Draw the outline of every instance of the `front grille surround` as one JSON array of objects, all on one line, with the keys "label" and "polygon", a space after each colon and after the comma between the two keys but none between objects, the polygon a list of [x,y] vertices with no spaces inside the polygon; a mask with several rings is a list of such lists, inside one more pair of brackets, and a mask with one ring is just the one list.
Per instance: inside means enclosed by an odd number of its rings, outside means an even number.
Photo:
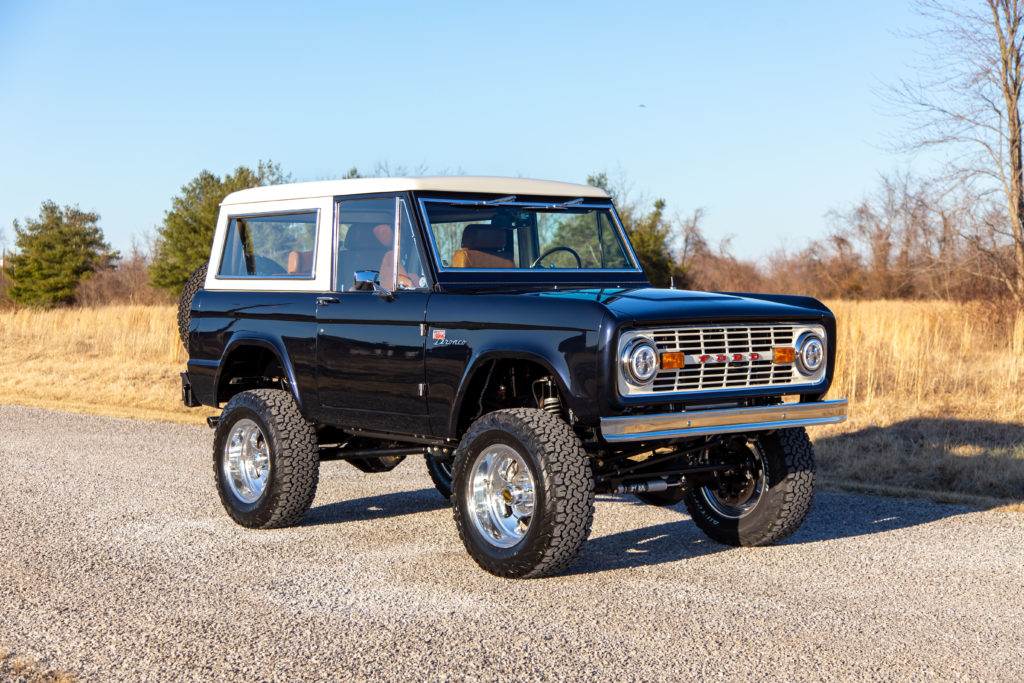
[{"label": "front grille surround", "polygon": [[[796,347],[806,334],[815,334],[821,338],[823,345],[828,343],[823,325],[798,323],[695,325],[651,328],[627,331],[620,336],[618,349],[625,349],[633,341],[642,337],[653,341],[660,353],[683,352],[687,360],[683,368],[676,370],[659,369],[652,382],[643,386],[635,386],[626,381],[620,369],[617,388],[623,397],[652,397],[674,394],[697,394],[735,390],[771,388],[788,389],[817,384],[825,379],[827,362],[813,375],[803,375],[794,364],[774,364],[773,358],[774,349],[780,347]],[[730,358],[740,353],[745,359],[738,361],[700,363],[700,357],[724,355]],[[750,360],[751,354],[760,354],[760,360]]]}]

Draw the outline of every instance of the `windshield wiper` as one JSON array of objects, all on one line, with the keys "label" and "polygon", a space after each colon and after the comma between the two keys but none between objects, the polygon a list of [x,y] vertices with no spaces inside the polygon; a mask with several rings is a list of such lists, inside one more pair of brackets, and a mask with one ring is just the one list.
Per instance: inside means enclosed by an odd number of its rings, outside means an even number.
[{"label": "windshield wiper", "polygon": [[585,200],[582,198],[576,199],[557,204],[551,205],[547,208],[563,209],[568,207],[582,204]]},{"label": "windshield wiper", "polygon": [[524,210],[529,210],[533,211],[540,210],[559,210],[564,209],[582,204],[584,200],[582,197],[564,202],[552,204],[530,204],[523,207]]},{"label": "windshield wiper", "polygon": [[[518,206],[527,211],[548,210],[559,210],[564,209],[582,204],[585,200],[582,198],[578,198],[559,203],[548,204],[533,202],[517,203]],[[467,208],[485,208],[504,205],[515,202],[517,196],[508,196],[490,200],[466,203],[461,201],[454,201],[449,204],[451,206],[461,206]]]},{"label": "windshield wiper", "polygon": [[450,206],[463,206],[471,208],[474,207],[483,207],[498,206],[515,201],[516,197],[514,196],[507,196],[490,200],[468,203],[468,204],[461,202],[454,202],[450,203]]}]

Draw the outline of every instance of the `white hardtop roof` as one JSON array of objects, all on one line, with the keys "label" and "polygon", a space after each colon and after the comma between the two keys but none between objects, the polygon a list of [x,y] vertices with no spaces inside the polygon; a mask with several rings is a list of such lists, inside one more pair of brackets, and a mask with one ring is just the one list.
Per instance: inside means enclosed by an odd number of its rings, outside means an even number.
[{"label": "white hardtop roof", "polygon": [[308,182],[257,187],[234,192],[228,195],[222,203],[227,205],[372,193],[399,192],[419,190],[512,195],[534,195],[579,198],[609,198],[604,190],[592,186],[561,182],[518,178],[475,176],[438,176],[434,177],[399,177],[365,178]]}]

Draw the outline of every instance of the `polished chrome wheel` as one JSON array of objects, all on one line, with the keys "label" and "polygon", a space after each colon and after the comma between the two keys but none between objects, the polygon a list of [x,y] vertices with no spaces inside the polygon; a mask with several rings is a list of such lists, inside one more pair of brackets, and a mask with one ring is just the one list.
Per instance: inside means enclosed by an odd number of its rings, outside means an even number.
[{"label": "polished chrome wheel", "polygon": [[269,478],[270,468],[270,457],[268,443],[262,431],[255,421],[245,418],[235,423],[224,447],[224,456],[222,460],[223,477],[233,494],[244,503],[251,504],[259,500],[264,492]]},{"label": "polished chrome wheel", "polygon": [[500,548],[510,548],[519,543],[528,532],[533,517],[535,500],[535,485],[533,476],[523,456],[509,445],[499,443],[487,446],[477,457],[471,468],[467,482],[470,518],[479,534],[489,543]]},{"label": "polished chrome wheel", "polygon": [[740,519],[751,513],[758,504],[767,484],[766,480],[764,462],[759,445],[755,442],[748,442],[747,447],[750,452],[752,467],[738,468],[721,475],[717,484],[700,487],[699,493],[716,514],[729,519]]}]

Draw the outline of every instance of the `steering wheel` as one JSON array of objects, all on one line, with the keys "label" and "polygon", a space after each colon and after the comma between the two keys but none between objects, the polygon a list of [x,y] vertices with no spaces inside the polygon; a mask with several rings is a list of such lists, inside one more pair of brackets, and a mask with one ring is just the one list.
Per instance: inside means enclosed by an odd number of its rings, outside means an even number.
[{"label": "steering wheel", "polygon": [[577,252],[571,248],[566,246],[556,246],[545,251],[532,262],[530,266],[532,268],[536,268],[544,258],[553,253],[560,251],[566,251],[572,254],[575,258],[577,262],[577,268],[582,270],[582,262],[581,258]]}]

